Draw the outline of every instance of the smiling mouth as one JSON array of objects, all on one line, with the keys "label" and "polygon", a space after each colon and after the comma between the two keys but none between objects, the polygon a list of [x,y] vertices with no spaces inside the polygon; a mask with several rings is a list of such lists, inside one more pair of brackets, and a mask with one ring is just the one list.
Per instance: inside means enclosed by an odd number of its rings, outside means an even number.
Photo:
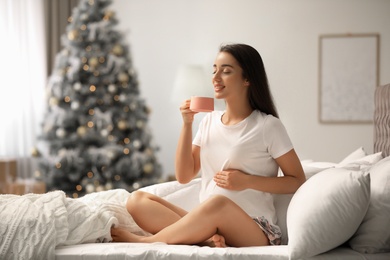
[{"label": "smiling mouth", "polygon": [[214,88],[215,92],[219,92],[220,91],[224,88],[225,88],[225,86],[219,85],[215,85]]}]

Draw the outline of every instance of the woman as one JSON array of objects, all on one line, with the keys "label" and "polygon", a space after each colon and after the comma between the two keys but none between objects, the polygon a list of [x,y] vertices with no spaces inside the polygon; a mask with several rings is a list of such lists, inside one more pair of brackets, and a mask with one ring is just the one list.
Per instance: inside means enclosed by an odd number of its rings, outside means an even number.
[{"label": "woman", "polygon": [[[113,241],[142,242],[164,242],[170,244],[198,244],[205,242],[209,245],[223,247],[228,245],[233,247],[275,245],[280,244],[281,236],[279,227],[275,225],[276,216],[271,193],[294,193],[305,180],[302,167],[284,127],[278,118],[269,88],[266,74],[261,57],[254,48],[244,44],[222,45],[213,66],[214,71],[212,80],[216,99],[225,99],[226,111],[215,111],[205,116],[193,141],[192,138],[192,125],[196,112],[190,111],[190,100],[186,100],[180,107],[183,123],[176,154],[176,178],[181,183],[189,183],[201,170],[202,182],[200,197],[201,204],[188,213],[184,210],[154,195],[139,191],[133,193],[127,201],[127,209],[139,226],[154,235],[148,237],[138,236],[121,229],[112,229]],[[283,171],[283,177],[277,177],[278,167]]]}]

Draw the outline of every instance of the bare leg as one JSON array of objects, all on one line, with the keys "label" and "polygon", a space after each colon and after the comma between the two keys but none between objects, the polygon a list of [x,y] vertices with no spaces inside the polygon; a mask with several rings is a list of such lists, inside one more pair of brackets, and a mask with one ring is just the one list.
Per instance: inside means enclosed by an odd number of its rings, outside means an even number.
[{"label": "bare leg", "polygon": [[[135,190],[129,198],[126,205],[128,211],[139,226],[144,230],[150,233],[154,234],[177,221],[188,213],[186,211],[174,205],[159,197],[149,193]],[[215,247],[226,247],[224,236],[215,233],[209,240],[199,244]],[[114,234],[112,234],[115,241],[122,241],[116,234],[123,232],[117,229],[113,229]]]},{"label": "bare leg", "polygon": [[149,237],[138,236],[124,230],[112,229],[112,235],[115,241],[138,242],[164,242],[170,244],[197,244],[207,240],[216,234],[220,234],[225,240],[228,245],[237,247],[246,246],[255,246],[268,245],[269,242],[266,236],[259,226],[238,206],[226,197],[217,195],[211,198],[183,217],[173,224],[163,229],[154,235]]},{"label": "bare leg", "polygon": [[134,191],[127,201],[126,207],[128,211],[131,215],[137,224],[144,230],[150,233],[154,234],[158,232],[164,228],[174,223],[180,219],[188,213],[186,211],[174,205],[159,197],[149,193],[140,191]]}]

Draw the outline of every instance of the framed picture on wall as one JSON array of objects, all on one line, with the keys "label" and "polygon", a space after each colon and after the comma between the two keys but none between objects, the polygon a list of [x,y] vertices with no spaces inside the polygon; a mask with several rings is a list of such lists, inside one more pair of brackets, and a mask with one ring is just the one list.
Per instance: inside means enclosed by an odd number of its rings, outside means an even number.
[{"label": "framed picture on wall", "polygon": [[374,108],[374,94],[375,88],[378,84],[379,72],[379,34],[345,34],[343,35],[321,35],[319,41],[319,119],[321,123],[371,123],[373,120]]}]

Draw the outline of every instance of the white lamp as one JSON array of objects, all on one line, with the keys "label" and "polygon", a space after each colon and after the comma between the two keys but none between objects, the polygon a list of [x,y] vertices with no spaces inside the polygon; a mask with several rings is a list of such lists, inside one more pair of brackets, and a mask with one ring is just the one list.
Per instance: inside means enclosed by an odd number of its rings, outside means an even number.
[{"label": "white lamp", "polygon": [[194,96],[198,96],[213,97],[213,88],[211,82],[211,76],[207,79],[202,66],[198,65],[184,65],[179,68],[175,79],[173,91],[171,97],[172,101],[177,102],[181,102]]}]

